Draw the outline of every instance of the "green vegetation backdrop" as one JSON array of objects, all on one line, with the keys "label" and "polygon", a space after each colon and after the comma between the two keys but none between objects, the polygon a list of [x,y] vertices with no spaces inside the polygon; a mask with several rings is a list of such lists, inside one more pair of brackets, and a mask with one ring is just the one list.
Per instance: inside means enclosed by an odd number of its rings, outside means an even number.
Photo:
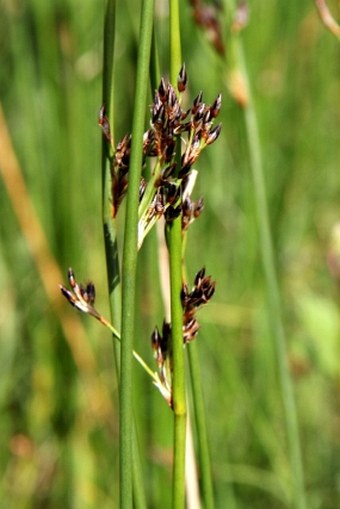
[{"label": "green vegetation backdrop", "polygon": [[[65,282],[68,266],[72,266],[80,280],[90,279],[96,283],[98,309],[109,316],[101,217],[101,133],[97,123],[101,103],[103,0],[31,0],[0,0],[0,92],[2,112],[0,118],[0,412],[0,507],[8,509],[104,509],[118,506],[118,467],[117,390],[110,334],[96,322],[70,308],[59,294],[57,283]],[[312,0],[293,2],[251,0],[249,24],[241,34],[258,119],[275,254],[283,307],[283,320],[288,340],[289,364],[296,397],[308,509],[340,508],[340,306],[340,66],[339,42],[321,23]],[[200,314],[201,327],[197,341],[200,356],[217,508],[225,509],[290,508],[290,471],[281,395],[262,266],[252,178],[242,111],[228,92],[227,74],[211,46],[194,23],[189,2],[181,2],[183,56],[188,72],[191,99],[201,90],[209,103],[222,91],[222,135],[200,160],[196,196],[205,195],[205,211],[190,231],[186,258],[190,281],[203,264],[217,282],[215,298]],[[172,427],[167,406],[138,365],[135,369],[135,405],[149,508],[170,507]],[[131,130],[138,38],[140,1],[120,2],[117,23],[115,89],[117,139]],[[141,253],[136,346],[151,365],[150,333],[163,316],[153,242],[146,242]],[[156,3],[162,75],[168,75],[166,1]],[[340,14],[338,3],[328,2],[335,15]]]}]

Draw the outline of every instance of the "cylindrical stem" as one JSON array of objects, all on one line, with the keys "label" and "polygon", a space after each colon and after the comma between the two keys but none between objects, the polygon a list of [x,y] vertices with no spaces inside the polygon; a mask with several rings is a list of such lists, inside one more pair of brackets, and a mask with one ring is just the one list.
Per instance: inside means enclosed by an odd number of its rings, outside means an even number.
[{"label": "cylindrical stem", "polygon": [[144,123],[148,83],[154,4],[153,0],[143,0],[142,11],[136,80],[136,87],[133,122],[131,154],[129,172],[129,182],[127,198],[122,273],[122,318],[121,351],[120,402],[120,480],[121,492],[120,505],[121,509],[132,509],[132,413],[132,357],[134,334],[137,254],[137,239],[139,188],[143,153],[143,141]]}]

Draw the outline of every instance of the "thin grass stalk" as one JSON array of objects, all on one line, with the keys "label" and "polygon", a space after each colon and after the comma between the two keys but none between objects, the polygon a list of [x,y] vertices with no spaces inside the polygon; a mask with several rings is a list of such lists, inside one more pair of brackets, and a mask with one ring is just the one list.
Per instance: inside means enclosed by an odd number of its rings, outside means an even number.
[{"label": "thin grass stalk", "polygon": [[188,352],[189,365],[190,373],[190,377],[192,389],[193,409],[194,413],[198,445],[198,461],[200,470],[201,486],[201,492],[205,509],[214,509],[214,501],[212,477],[206,420],[206,415],[200,369],[198,350],[194,341],[189,345]]},{"label": "thin grass stalk", "polygon": [[[173,357],[173,362],[176,367],[174,374],[176,389],[176,396],[173,395],[173,404],[176,399],[176,411],[174,405],[174,454],[173,477],[173,507],[179,507],[184,505],[185,497],[185,477],[186,415],[186,406],[182,407],[183,401],[183,386],[185,392],[185,377],[183,347],[183,330],[182,307],[179,297],[182,285],[181,266],[182,236],[181,229],[181,221],[179,217],[175,226],[171,224],[170,229],[174,226],[175,229],[170,233],[168,238],[169,242],[168,247],[170,256],[169,258],[170,266],[169,270],[170,276],[170,310],[172,326],[172,338],[176,329],[176,342],[175,351],[176,361]],[[170,6],[170,23],[173,28],[170,32],[171,42],[170,41],[171,54],[180,58],[170,58],[172,68],[171,77],[171,81],[175,86],[181,63],[179,29],[179,16],[178,5],[174,6]],[[157,40],[154,31],[153,38],[151,76],[151,80],[155,89],[160,79],[160,72],[157,45]],[[178,140],[178,151],[180,151],[180,143]],[[180,387],[180,393],[177,391]]]},{"label": "thin grass stalk", "polygon": [[[185,364],[183,344],[183,312],[180,298],[182,285],[181,267],[182,263],[182,238],[181,217],[179,216],[168,226],[168,242],[170,269],[170,291],[172,335],[173,367],[173,399],[174,421],[174,449],[173,472],[173,493],[172,508],[177,509],[185,508],[185,454],[186,432],[186,401],[185,378]],[[170,7],[170,79],[171,83],[176,86],[178,73],[182,65],[181,58],[180,28],[179,19],[179,0],[170,0]],[[177,156],[180,160],[180,140],[178,140]]]},{"label": "thin grass stalk", "polygon": [[[116,222],[112,217],[111,205],[112,201],[111,180],[111,169],[110,154],[111,148],[108,140],[103,135],[102,148],[102,213],[107,274],[111,320],[116,330],[120,331],[121,319],[121,291]],[[115,0],[108,0],[106,7],[104,23],[103,70],[103,87],[102,94],[103,102],[110,125],[112,138],[114,138],[114,88],[113,84],[114,62],[115,24],[115,14],[116,4]],[[133,490],[135,507],[139,509],[146,509],[146,504],[144,486],[136,429],[134,419],[134,427],[132,439],[133,471]],[[113,333],[113,341],[114,355],[118,380],[120,377],[120,347]]]},{"label": "thin grass stalk", "polygon": [[151,90],[152,94],[153,94],[160,82],[161,76],[160,66],[159,61],[159,56],[157,39],[156,34],[155,27],[154,25],[152,41],[151,59],[150,72]]},{"label": "thin grass stalk", "polygon": [[247,136],[247,140],[254,188],[257,217],[259,227],[261,254],[268,294],[270,316],[275,344],[284,409],[290,458],[293,489],[293,508],[298,509],[305,509],[306,505],[304,485],[304,478],[301,454],[301,448],[298,427],[298,421],[292,380],[290,374],[288,362],[287,341],[282,320],[282,310],[279,287],[275,265],[275,258],[271,233],[261,150],[257,118],[253,100],[241,41],[237,35],[234,39],[236,61],[244,82],[246,102],[243,109]]},{"label": "thin grass stalk", "polygon": [[[198,460],[201,482],[201,492],[205,509],[214,509],[215,505],[214,500],[212,476],[208,436],[206,421],[206,414],[201,375],[199,356],[196,342],[194,340],[187,349],[189,365],[189,373],[190,377],[194,416],[198,445]],[[184,261],[184,254],[187,241],[187,234],[183,239],[183,265],[182,269],[183,273],[183,277],[186,281],[186,269]]]},{"label": "thin grass stalk", "polygon": [[178,73],[182,65],[182,53],[181,49],[180,26],[180,19],[179,0],[170,0],[169,7],[169,20],[170,28],[169,32],[170,38],[170,81],[175,87],[176,85]]},{"label": "thin grass stalk", "polygon": [[182,285],[181,272],[181,243],[182,239],[181,218],[179,217],[170,224],[168,231],[168,241],[170,268],[170,302],[171,308],[172,342],[173,364],[173,399],[174,421],[174,448],[173,471],[173,509],[180,509],[184,507],[185,497],[185,450],[186,428],[186,405],[185,382],[185,368],[183,342],[183,312],[180,297]]},{"label": "thin grass stalk", "polygon": [[[191,384],[191,388],[193,405],[193,409],[198,445],[198,460],[201,482],[201,492],[205,509],[211,509],[215,508],[213,489],[212,475],[208,436],[206,421],[206,414],[201,375],[199,356],[196,342],[194,340],[187,349],[189,364],[189,373]],[[182,247],[183,251],[182,260],[182,265],[183,279],[187,280],[187,273],[184,260],[184,255],[187,242],[187,234],[183,236]]]},{"label": "thin grass stalk", "polygon": [[145,481],[143,475],[143,467],[141,457],[136,425],[136,420],[134,417],[133,424],[132,447],[132,465],[133,487],[133,499],[134,509],[147,509],[147,506],[145,490]]},{"label": "thin grass stalk", "polygon": [[[110,154],[111,148],[107,139],[103,135],[102,144],[102,214],[108,285],[111,320],[117,330],[120,330],[121,312],[121,300],[120,271],[118,253],[116,223],[112,216],[112,210],[111,169]],[[115,0],[108,0],[105,14],[104,27],[103,66],[103,82],[102,99],[110,125],[112,138],[114,136],[114,104],[113,81],[114,57],[115,27]],[[113,337],[113,343],[115,354],[115,359],[118,369],[119,355],[119,346]]]},{"label": "thin grass stalk", "polygon": [[[103,138],[102,162],[103,180],[103,188],[102,192],[103,200],[102,206],[106,260],[108,277],[109,296],[111,317],[112,321],[115,325],[116,329],[120,330],[121,312],[120,270],[118,256],[116,224],[111,215],[111,203],[110,150],[107,140]],[[115,1],[108,0],[105,16],[104,41],[103,84],[103,101],[110,124],[111,128],[111,134],[113,137],[114,122],[113,91],[114,38],[115,28]],[[141,464],[138,448],[138,444],[135,427],[132,440],[133,458],[133,478],[134,500],[135,506],[141,509],[146,507]],[[114,345],[117,373],[119,376],[119,353],[120,349],[114,337],[113,345]]]},{"label": "thin grass stalk", "polygon": [[274,259],[273,245],[270,231],[268,211],[262,169],[261,156],[259,151],[257,118],[254,109],[248,105],[244,112],[249,150],[254,183],[258,220],[260,227],[261,249],[268,293],[268,298],[270,309],[270,316],[274,332],[275,344],[278,363],[280,381],[284,406],[287,431],[289,445],[294,497],[294,508],[299,509],[305,509],[306,505],[304,489],[304,481],[297,413],[294,394],[293,384],[290,374],[288,360],[287,341],[282,319],[282,310]]},{"label": "thin grass stalk", "polygon": [[135,329],[134,325],[135,319],[136,276],[137,262],[137,231],[138,221],[139,187],[142,163],[144,122],[148,83],[151,46],[154,2],[153,0],[144,0],[142,6],[136,80],[136,86],[132,133],[131,157],[129,171],[129,183],[127,197],[122,269],[122,313],[120,399],[120,437],[119,441],[120,449],[120,509],[132,509],[132,438],[133,434],[132,419],[132,390],[133,386],[132,373],[132,355]]}]

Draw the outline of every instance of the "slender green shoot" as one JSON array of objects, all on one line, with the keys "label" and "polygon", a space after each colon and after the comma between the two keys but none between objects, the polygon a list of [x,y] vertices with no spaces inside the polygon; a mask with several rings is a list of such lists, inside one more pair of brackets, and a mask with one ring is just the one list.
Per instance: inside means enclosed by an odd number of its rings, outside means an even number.
[{"label": "slender green shoot", "polygon": [[286,424],[290,458],[293,488],[293,508],[298,509],[306,509],[306,504],[304,486],[304,480],[298,424],[297,412],[295,402],[293,387],[288,364],[287,341],[283,325],[281,300],[275,265],[275,258],[270,226],[260,140],[256,113],[247,71],[242,44],[238,34],[232,34],[232,47],[235,65],[243,84],[242,90],[244,119],[246,128],[250,162],[254,187],[254,193],[259,230],[262,259],[268,294],[269,311],[276,351]]},{"label": "slender green shoot", "polygon": [[[259,224],[262,257],[268,292],[268,299],[270,307],[270,314],[274,335],[277,357],[285,414],[289,446],[292,475],[294,499],[294,508],[299,509],[306,509],[304,486],[304,480],[298,424],[293,385],[290,374],[288,362],[287,341],[282,321],[282,311],[278,284],[275,266],[273,245],[271,236],[264,178],[259,137],[256,114],[248,87],[249,104],[244,111],[249,152],[253,177],[258,220]],[[239,46],[239,60],[243,60],[242,50]],[[244,66],[244,77],[246,75]]]},{"label": "slender green shoot", "polygon": [[[120,331],[121,307],[120,267],[119,266],[116,223],[112,216],[111,162],[112,148],[109,137],[113,139],[114,119],[114,101],[113,87],[115,27],[115,0],[108,0],[105,14],[104,27],[103,62],[103,81],[102,98],[103,106],[110,128],[110,133],[102,138],[102,215],[107,273],[111,320]],[[115,353],[115,359],[117,367],[119,362],[119,348],[114,340],[113,344]]]},{"label": "slender green shoot", "polygon": [[210,456],[208,440],[208,436],[206,422],[206,415],[200,369],[199,358],[197,346],[194,341],[188,348],[188,354],[193,403],[193,410],[195,418],[196,429],[198,445],[198,463],[200,468],[201,488],[203,503],[205,509],[214,509],[214,501],[212,477]]},{"label": "slender green shoot", "polygon": [[[182,509],[185,504],[185,454],[186,432],[186,401],[185,378],[185,364],[183,344],[183,312],[180,298],[182,285],[182,276],[181,272],[182,260],[182,239],[181,216],[173,220],[168,229],[168,243],[170,266],[171,315],[172,331],[173,373],[173,398],[174,420],[174,453],[173,476],[173,501],[172,505],[174,509]],[[170,0],[170,80],[174,87],[177,82],[177,76],[182,64],[181,59],[180,27],[179,20],[179,0]],[[177,145],[177,159],[180,160],[180,139]]]},{"label": "slender green shoot", "polygon": [[132,375],[132,355],[135,330],[135,306],[136,284],[138,215],[139,187],[142,163],[144,122],[147,95],[153,20],[153,12],[154,4],[153,0],[144,0],[142,6],[139,49],[138,54],[134,111],[132,133],[131,155],[129,173],[129,183],[127,197],[124,244],[123,249],[122,282],[122,310],[120,400],[120,505],[121,509],[132,509],[132,471],[133,467],[132,456],[132,390],[133,386]]},{"label": "slender green shoot", "polygon": [[174,418],[174,454],[173,477],[173,508],[180,508],[184,507],[185,495],[185,448],[186,426],[186,404],[185,381],[185,369],[183,339],[183,312],[180,297],[182,285],[181,272],[181,242],[182,238],[181,221],[180,216],[170,224],[168,228],[168,242],[170,265],[170,282],[171,294],[170,299],[171,305],[172,343],[173,365],[173,386],[172,386]]},{"label": "slender green shoot", "polygon": [[[116,329],[107,320],[105,325],[109,327],[114,338],[120,340],[120,334],[116,331],[120,330],[121,318],[121,296],[120,273],[116,225],[116,220],[112,218],[111,158],[114,135],[114,87],[113,83],[114,63],[115,23],[115,14],[116,4],[115,0],[107,0],[104,24],[103,65],[103,83],[102,96],[103,108],[108,122],[109,130],[103,138],[102,143],[102,214],[108,285],[111,320],[115,325]],[[135,506],[140,509],[146,507],[141,465],[136,434],[134,431],[132,443],[133,455],[133,483]],[[113,345],[117,375],[119,378],[120,348],[117,341],[113,341]],[[147,371],[151,371],[134,351],[134,355]]]}]

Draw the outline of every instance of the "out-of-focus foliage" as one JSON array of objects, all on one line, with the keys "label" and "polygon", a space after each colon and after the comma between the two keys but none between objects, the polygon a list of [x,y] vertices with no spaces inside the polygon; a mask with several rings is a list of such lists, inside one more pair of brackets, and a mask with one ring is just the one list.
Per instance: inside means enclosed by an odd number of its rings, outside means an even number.
[{"label": "out-of-focus foliage", "polygon": [[[312,1],[288,2],[251,0],[249,23],[242,35],[260,129],[271,222],[284,307],[284,320],[289,342],[289,361],[295,384],[309,509],[334,509],[340,505],[339,388],[340,329],[339,325],[340,117],[339,43],[321,24]],[[217,282],[215,299],[200,315],[201,328],[198,339],[202,363],[217,508],[289,508],[289,468],[275,356],[269,326],[247,149],[242,113],[227,92],[226,70],[192,19],[189,2],[182,2],[183,54],[189,77],[189,101],[202,89],[207,102],[212,102],[218,92],[223,94],[221,117],[223,129],[220,139],[200,158],[196,197],[204,195],[206,210],[190,230],[186,257],[190,281],[202,264]],[[35,236],[35,225],[29,222],[24,229],[5,187],[0,179],[0,352],[1,372],[0,395],[0,506],[8,509],[113,508],[117,499],[117,389],[110,336],[100,325],[66,307],[55,284],[54,298],[43,289],[52,276],[48,264],[41,263],[41,244],[32,250],[27,240]],[[82,1],[2,0],[0,26],[0,95],[4,115],[27,190],[18,202],[32,201],[49,249],[48,260],[64,274],[71,264],[80,279],[93,279],[97,290],[97,308],[107,314],[106,283],[102,236],[100,162],[101,134],[96,122],[101,104],[101,53],[104,2]],[[136,411],[145,465],[145,482],[151,507],[169,507],[172,429],[169,425],[169,410],[136,364]],[[117,140],[131,129],[137,45],[139,1],[121,2],[117,22],[115,97]],[[159,299],[154,243],[147,240],[141,252],[138,336],[135,347],[152,363],[149,335],[163,315]],[[158,1],[156,19],[163,75],[167,73],[166,2]],[[228,37],[226,33],[226,59],[228,63]],[[31,210],[21,210],[29,219]]]}]

